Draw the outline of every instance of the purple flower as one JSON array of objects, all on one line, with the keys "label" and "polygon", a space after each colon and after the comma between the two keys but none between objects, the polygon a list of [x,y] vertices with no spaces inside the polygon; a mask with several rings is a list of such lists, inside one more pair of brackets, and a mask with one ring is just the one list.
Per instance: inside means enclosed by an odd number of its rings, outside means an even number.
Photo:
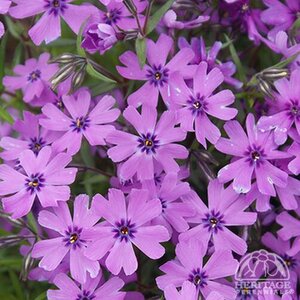
[{"label": "purple flower", "polygon": [[98,0],[101,2],[105,5],[107,6],[108,5],[114,2],[119,3],[117,2],[121,2],[124,0]]},{"label": "purple flower", "polygon": [[38,21],[29,31],[28,33],[32,40],[36,45],[40,45],[44,41],[48,44],[61,36],[61,17],[77,35],[83,22],[87,20],[88,17],[97,12],[96,8],[93,6],[88,4],[74,5],[70,4],[74,0],[12,0],[16,5],[10,8],[9,12],[14,18],[21,19],[37,15],[43,13],[42,17]]},{"label": "purple flower", "polygon": [[251,183],[252,177],[255,177],[259,192],[265,195],[275,196],[276,192],[274,186],[286,187],[287,183],[288,174],[274,165],[271,161],[279,159],[289,158],[291,154],[277,150],[278,146],[273,142],[273,134],[260,132],[255,124],[254,115],[248,114],[246,121],[247,136],[241,125],[236,121],[229,121],[223,126],[230,139],[221,138],[215,146],[221,152],[235,156],[236,160],[222,168],[218,174],[219,181],[223,183],[233,180],[233,189],[239,193],[247,193],[251,188]]},{"label": "purple flower", "polygon": [[195,19],[188,21],[178,21],[177,18],[178,16],[175,11],[171,9],[167,11],[162,20],[163,20],[164,25],[169,28],[176,29],[191,29],[199,27],[205,22],[209,20],[210,17],[208,16],[199,16]]},{"label": "purple flower", "polygon": [[218,292],[227,300],[235,299],[236,293],[234,288],[214,280],[219,279],[235,274],[239,262],[233,258],[230,251],[217,251],[213,253],[205,265],[203,265],[203,258],[205,255],[205,248],[199,240],[191,240],[189,243],[179,242],[176,247],[176,259],[168,262],[161,266],[160,270],[167,274],[158,277],[156,280],[159,288],[165,290],[171,283],[177,287],[182,287],[185,281],[191,281],[196,287],[198,296],[200,292],[205,298],[212,292]]},{"label": "purple flower", "polygon": [[294,286],[292,287],[296,288],[297,282],[300,277],[300,272],[299,268],[300,264],[300,253],[299,253],[295,255],[289,255],[286,253],[290,253],[291,247],[291,241],[289,240],[283,241],[281,238],[275,237],[272,233],[268,232],[262,236],[261,240],[263,245],[264,245],[273,252],[281,256],[281,257],[285,262],[287,267],[288,267],[290,274],[290,280]]},{"label": "purple flower", "polygon": [[149,195],[148,190],[139,190],[133,189],[126,200],[121,190],[110,189],[108,195],[108,200],[99,195],[97,197],[98,210],[105,220],[105,222],[96,226],[87,233],[88,238],[93,242],[89,244],[85,252],[88,257],[93,260],[97,260],[102,258],[109,252],[105,262],[106,266],[111,273],[115,275],[119,274],[122,268],[126,275],[131,275],[137,270],[138,264],[133,248],[133,244],[146,255],[152,259],[158,259],[165,253],[165,249],[159,243],[169,240],[169,235],[167,229],[159,225],[149,225],[149,222],[161,214],[162,208],[160,201],[157,199],[148,201]]},{"label": "purple flower", "polygon": [[179,172],[179,167],[174,158],[184,159],[188,156],[188,152],[184,146],[173,143],[184,140],[186,135],[183,130],[174,126],[177,124],[175,114],[169,111],[164,112],[156,125],[157,113],[155,108],[144,105],[140,115],[134,107],[130,106],[124,111],[124,117],[128,122],[132,124],[138,133],[138,136],[122,131],[115,131],[110,134],[107,139],[108,142],[116,145],[108,150],[108,156],[115,162],[120,162],[125,161],[120,168],[119,173],[122,180],[128,180],[137,174],[137,179],[141,181],[154,178],[155,166],[157,164],[163,168],[166,173],[175,172]]},{"label": "purple flower", "polygon": [[[105,11],[99,10],[97,16],[93,16],[97,21],[99,23],[104,23],[112,26],[115,30],[128,31],[133,31],[138,28],[137,21],[132,15],[132,14],[127,8],[124,4],[122,0],[108,0],[109,3],[105,6]],[[145,24],[144,23],[145,17],[141,13],[144,11],[148,4],[148,1],[144,0],[131,0],[134,4],[136,8],[138,18],[141,25]]]},{"label": "purple flower", "polygon": [[84,39],[82,43],[82,47],[86,49],[89,53],[94,53],[98,51],[101,55],[103,54],[113,46],[118,40],[117,33],[113,28],[111,25],[105,24],[103,24],[99,23],[101,24],[94,24],[90,25],[86,31]]},{"label": "purple flower", "polygon": [[[300,195],[300,181],[288,175],[286,188],[275,186],[276,193],[283,207],[287,210],[293,210],[298,208],[298,202],[297,200]],[[247,196],[253,199],[256,199],[256,211],[263,212],[271,209],[270,201],[272,196],[266,195],[260,193],[257,187],[257,184],[253,184],[251,189]]]},{"label": "purple flower", "polygon": [[217,126],[212,123],[208,117],[208,115],[224,120],[229,120],[235,117],[237,113],[237,109],[226,107],[234,102],[234,94],[229,90],[223,90],[216,94],[212,94],[215,89],[223,82],[224,78],[220,70],[216,68],[212,69],[207,75],[207,70],[208,66],[206,62],[201,62],[196,71],[193,82],[193,91],[188,87],[183,78],[178,72],[174,73],[171,77],[171,101],[179,107],[178,112],[178,120],[180,123],[182,128],[187,131],[195,131],[197,140],[206,148],[206,138],[213,144],[217,143],[221,135],[220,131]]},{"label": "purple flower", "polygon": [[4,164],[0,165],[0,194],[1,196],[5,196],[2,201],[5,212],[11,213],[13,218],[19,218],[27,214],[31,209],[34,201],[37,197],[43,207],[57,206],[57,201],[68,201],[70,194],[70,189],[67,185],[74,182],[77,170],[76,168],[65,168],[71,160],[70,156],[64,153],[60,153],[52,158],[51,155],[52,154],[51,147],[45,147],[36,155],[32,150],[26,150],[21,153],[19,157],[20,164],[18,171],[9,166]]},{"label": "purple flower", "polygon": [[141,69],[137,55],[131,51],[127,51],[119,57],[120,61],[126,66],[117,66],[118,72],[124,77],[129,79],[147,81],[144,85],[128,97],[128,104],[136,107],[146,103],[149,105],[156,107],[158,102],[158,95],[160,93],[166,105],[169,105],[169,86],[171,73],[178,71],[186,78],[192,78],[194,71],[194,66],[188,66],[188,64],[194,56],[192,49],[185,48],[181,50],[167,63],[167,57],[173,46],[173,39],[162,33],[156,43],[151,40],[147,39],[147,51],[146,55],[148,63]]},{"label": "purple flower", "polygon": [[0,157],[5,160],[14,160],[18,159],[20,155],[24,150],[29,149],[33,151],[37,155],[43,147],[51,145],[54,140],[58,138],[59,135],[55,132],[46,130],[44,128],[40,128],[39,123],[40,115],[35,115],[28,111],[23,112],[24,119],[23,121],[19,119],[15,123],[13,127],[20,134],[18,138],[15,138],[8,136],[3,137],[0,142],[0,146],[4,151],[0,153]]},{"label": "purple flower", "polygon": [[85,232],[91,228],[99,220],[100,216],[95,209],[95,196],[92,203],[91,208],[89,208],[89,197],[86,195],[78,195],[74,202],[74,207],[73,220],[72,220],[68,206],[66,202],[60,202],[58,206],[53,208],[53,212],[44,210],[39,213],[38,221],[41,226],[48,228],[57,232],[58,236],[54,238],[38,241],[34,246],[31,254],[33,258],[38,258],[43,257],[38,266],[48,271],[52,271],[56,269],[67,254],[69,253],[70,256],[69,263],[71,275],[77,282],[84,283],[87,279],[87,273],[89,273],[92,278],[96,277],[100,271],[100,266],[98,262],[91,260],[84,255],[84,251],[86,248],[89,241],[85,236]]},{"label": "purple flower", "polygon": [[206,249],[210,240],[212,240],[215,250],[231,250],[241,255],[243,255],[247,250],[247,245],[245,240],[235,234],[226,227],[230,226],[240,226],[251,225],[255,223],[257,217],[257,213],[247,212],[243,211],[252,203],[244,197],[246,196],[235,193],[231,187],[224,189],[222,184],[221,184],[215,179],[208,184],[208,208],[194,191],[183,198],[188,202],[192,202],[196,210],[196,216],[189,219],[190,223],[199,224],[191,229],[183,233],[179,237],[179,241],[186,241],[196,239],[201,240]]},{"label": "purple flower", "polygon": [[71,280],[66,274],[61,273],[54,278],[54,283],[60,290],[48,290],[47,295],[48,300],[68,300],[72,299],[77,300],[120,300],[124,299],[125,293],[123,292],[118,291],[123,287],[124,283],[120,278],[116,277],[111,278],[106,282],[102,284],[100,282],[101,275],[94,278],[87,277],[87,281],[79,287],[76,283]]},{"label": "purple flower", "polygon": [[292,136],[294,140],[293,144],[289,147],[288,152],[294,156],[296,157],[288,164],[288,168],[293,174],[298,175],[299,175],[300,171],[300,137],[296,131],[292,131]]},{"label": "purple flower", "polygon": [[214,68],[218,68],[222,73],[224,77],[224,82],[233,86],[240,89],[243,84],[238,80],[231,77],[236,71],[236,67],[232,61],[228,61],[224,63],[220,62],[217,57],[222,47],[222,42],[216,41],[208,51],[206,48],[205,42],[202,37],[198,38],[192,38],[190,44],[187,41],[184,37],[180,37],[178,43],[179,49],[187,48],[191,48],[195,54],[194,58],[190,63],[197,64],[203,61],[207,63],[208,67],[208,71],[210,71]]},{"label": "purple flower", "polygon": [[276,217],[276,222],[282,226],[282,227],[277,233],[277,234],[282,240],[287,241],[293,238],[295,238],[293,242],[292,247],[288,250],[286,252],[287,255],[292,256],[297,255],[300,251],[300,221],[294,217],[289,214],[289,213],[285,211],[280,214]]},{"label": "purple flower", "polygon": [[274,101],[274,106],[278,112],[270,116],[264,116],[260,118],[257,125],[259,130],[263,131],[263,132],[267,131],[274,130],[274,139],[276,144],[280,145],[285,143],[287,139],[287,136],[291,127],[295,125],[298,133],[300,136],[300,89],[299,85],[300,77],[300,70],[295,70],[291,73],[290,80],[284,78],[277,80],[274,84],[279,94],[276,94],[276,101]]},{"label": "purple flower", "polygon": [[269,25],[274,26],[274,27],[269,33],[269,37],[274,38],[279,31],[285,31],[289,29],[297,19],[300,9],[300,4],[298,0],[285,0],[285,4],[278,0],[263,0],[264,4],[269,7],[261,13],[261,17],[262,21]]},{"label": "purple flower", "polygon": [[144,188],[147,188],[149,191],[152,199],[159,199],[161,203],[162,207],[162,211],[161,215],[156,218],[152,220],[152,224],[157,224],[162,225],[168,229],[170,234],[172,234],[173,228],[178,232],[183,232],[190,228],[186,220],[187,217],[195,216],[194,207],[187,201],[182,201],[182,197],[190,192],[190,188],[188,183],[179,181],[176,173],[169,173],[163,178],[162,183],[157,186],[154,182],[155,180],[148,182],[144,182]]},{"label": "purple flower", "polygon": [[48,119],[41,119],[40,124],[47,129],[64,133],[58,140],[53,143],[53,147],[58,151],[63,151],[65,148],[69,154],[72,155],[76,154],[80,148],[83,136],[87,139],[90,145],[104,145],[106,144],[105,140],[108,134],[114,130],[114,125],[107,125],[107,124],[115,121],[119,115],[119,110],[112,108],[115,103],[115,99],[110,96],[104,96],[90,112],[89,111],[91,99],[90,93],[86,90],[82,90],[75,96],[63,96],[62,101],[70,116],[64,113],[55,105],[50,103],[45,105],[41,110]]},{"label": "purple flower", "polygon": [[48,53],[42,53],[38,59],[32,58],[28,59],[25,63],[25,65],[17,65],[14,69],[14,73],[18,76],[5,76],[3,79],[3,83],[7,89],[14,91],[22,88],[23,94],[23,98],[26,103],[28,103],[41,96],[44,91],[48,89],[49,83],[50,78],[54,75],[57,70],[57,66],[54,64],[48,64],[50,56]]},{"label": "purple flower", "polygon": [[197,291],[196,287],[193,283],[189,281],[185,281],[182,285],[182,288],[179,292],[177,289],[174,285],[175,284],[168,285],[165,289],[164,293],[165,297],[166,300],[196,300],[197,298]]},{"label": "purple flower", "polygon": [[[0,14],[6,14],[8,11],[11,4],[11,0],[2,0],[0,4]],[[0,39],[4,34],[4,27],[2,22],[0,22]]]}]

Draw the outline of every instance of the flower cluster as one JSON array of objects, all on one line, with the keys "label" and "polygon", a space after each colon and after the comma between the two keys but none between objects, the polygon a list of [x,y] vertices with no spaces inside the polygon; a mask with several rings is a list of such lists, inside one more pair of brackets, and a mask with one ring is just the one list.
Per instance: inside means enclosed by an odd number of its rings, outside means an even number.
[{"label": "flower cluster", "polygon": [[[73,300],[130,300],[153,299],[180,300],[298,300],[300,296],[300,60],[300,0],[225,0],[213,1],[191,0],[160,1],[146,0],[0,0],[0,14],[4,14],[4,25],[0,22],[0,103],[0,159],[0,256],[7,268],[0,272],[0,281],[10,279],[7,290],[0,285],[0,295],[7,300],[22,296],[23,283],[17,284],[15,270],[22,258],[21,279],[35,282],[33,286],[26,284],[26,299]],[[251,285],[241,288],[240,271],[247,261],[249,270]],[[286,269],[285,285],[269,284],[277,271],[282,275]],[[14,261],[16,254],[19,258],[11,270],[7,262]],[[245,260],[251,253],[256,260],[252,263]],[[282,266],[277,265],[274,257],[282,261]],[[7,246],[20,251],[6,251]],[[270,260],[273,268],[265,267]]]}]

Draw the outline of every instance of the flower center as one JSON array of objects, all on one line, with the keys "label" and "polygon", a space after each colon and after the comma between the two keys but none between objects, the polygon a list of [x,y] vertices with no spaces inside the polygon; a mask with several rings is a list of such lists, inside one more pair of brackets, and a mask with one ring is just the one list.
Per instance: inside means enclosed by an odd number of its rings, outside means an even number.
[{"label": "flower center", "polygon": [[65,107],[62,101],[62,99],[58,99],[60,100],[56,100],[58,101],[55,103],[57,107],[61,110]]},{"label": "flower center", "polygon": [[78,235],[75,233],[71,235],[69,241],[70,239],[70,243],[72,244],[75,243],[78,239]]},{"label": "flower center", "polygon": [[116,24],[121,18],[122,11],[119,9],[115,8],[110,10],[104,15],[103,20],[104,22],[109,25]]},{"label": "flower center", "polygon": [[120,222],[116,222],[115,227],[113,230],[114,234],[114,238],[119,238],[122,242],[124,239],[126,243],[127,242],[131,239],[134,238],[134,233],[136,233],[136,231],[135,224],[132,224],[130,220],[126,221],[123,218]]},{"label": "flower center", "polygon": [[187,100],[188,106],[189,104],[189,109],[191,110],[192,114],[197,116],[203,113],[205,110],[207,106],[207,102],[205,101],[204,97],[199,94],[197,94],[196,97],[191,96],[190,99]]},{"label": "flower center", "polygon": [[261,146],[253,145],[252,147],[248,147],[247,151],[245,152],[245,156],[249,158],[247,160],[251,166],[254,164],[258,167],[263,163],[265,155],[264,152],[263,148]]},{"label": "flower center", "polygon": [[41,75],[41,71],[37,69],[38,70],[36,70],[32,72],[28,75],[27,80],[32,83],[38,80],[39,78],[40,80]]},{"label": "flower center", "polygon": [[31,150],[37,155],[43,146],[45,146],[46,142],[41,138],[38,138],[34,137],[36,138],[31,138],[30,140],[29,149]]},{"label": "flower center", "polygon": [[293,268],[297,267],[298,263],[297,259],[296,259],[285,254],[283,257],[283,259],[285,262],[288,268],[294,269]]},{"label": "flower center", "polygon": [[201,287],[201,288],[207,285],[207,279],[208,277],[205,272],[200,270],[200,268],[197,268],[192,271],[189,276],[189,281],[193,283],[197,287]]},{"label": "flower center", "polygon": [[155,135],[150,135],[152,134],[148,133],[145,135],[143,134],[142,136],[138,138],[138,144],[139,142],[138,148],[142,149],[141,150],[141,152],[146,152],[147,154],[152,153],[156,153],[156,149],[158,148],[159,141],[157,140]]},{"label": "flower center", "polygon": [[86,241],[80,238],[80,235],[83,229],[76,226],[73,227],[69,225],[68,230],[65,231],[65,238],[62,240],[65,242],[65,246],[69,247],[73,247],[73,249],[80,248]]},{"label": "flower center", "polygon": [[298,116],[300,114],[299,107],[295,106],[292,106],[291,109],[291,114],[294,116]]},{"label": "flower center", "polygon": [[193,107],[196,109],[202,108],[201,107],[201,103],[198,101],[197,101],[193,103]]},{"label": "flower center", "polygon": [[51,14],[53,13],[56,17],[59,13],[59,12],[63,13],[67,7],[67,0],[45,0],[46,3],[45,8],[48,9],[50,15]]},{"label": "flower center", "polygon": [[202,220],[204,228],[206,228],[211,232],[216,233],[220,230],[223,230],[223,226],[225,223],[223,219],[224,218],[222,214],[220,212],[216,212],[213,210],[209,213],[205,214],[205,216]]},{"label": "flower center", "polygon": [[77,300],[93,300],[96,296],[90,292],[88,291],[84,290],[83,289],[82,294],[78,294],[78,295],[76,299]]},{"label": "flower center", "polygon": [[90,123],[90,119],[86,116],[87,117],[82,117],[78,118],[75,120],[73,120],[70,126],[71,126],[72,129],[73,127],[73,131],[80,132],[86,130],[86,128],[88,128]]},{"label": "flower center", "polygon": [[152,147],[153,143],[151,140],[146,139],[145,142],[145,146],[148,147]]},{"label": "flower center", "polygon": [[210,219],[211,228],[212,226],[213,228],[217,226],[218,222],[219,222],[218,219],[217,219],[213,217]]},{"label": "flower center", "polygon": [[169,70],[160,65],[159,66],[153,65],[152,68],[149,68],[146,75],[151,84],[152,84],[156,87],[161,86],[161,87],[166,83],[168,82],[169,72]]},{"label": "flower center", "polygon": [[253,151],[251,154],[252,159],[255,161],[259,160],[260,158],[260,153],[257,151]]},{"label": "flower center", "polygon": [[120,231],[122,235],[128,235],[129,234],[129,230],[128,227],[125,226],[121,228]]},{"label": "flower center", "polygon": [[45,180],[43,176],[43,174],[35,173],[37,174],[32,174],[31,176],[27,178],[25,184],[27,192],[28,190],[31,194],[36,191],[40,191],[40,190],[44,185]]}]

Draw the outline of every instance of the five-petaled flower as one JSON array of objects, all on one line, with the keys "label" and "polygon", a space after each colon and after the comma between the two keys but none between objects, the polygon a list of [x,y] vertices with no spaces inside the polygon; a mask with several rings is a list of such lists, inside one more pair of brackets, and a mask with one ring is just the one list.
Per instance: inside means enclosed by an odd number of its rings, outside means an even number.
[{"label": "five-petaled flower", "polygon": [[237,194],[230,186],[225,189],[217,180],[212,180],[208,186],[208,207],[204,204],[195,191],[191,191],[187,196],[183,196],[185,200],[192,203],[197,211],[196,216],[188,219],[189,222],[197,225],[179,236],[179,241],[187,241],[197,239],[201,241],[207,249],[210,240],[211,242],[212,240],[215,250],[230,250],[242,255],[247,251],[247,246],[246,241],[228,229],[228,226],[243,226],[255,224],[257,214],[253,212],[247,212],[243,211],[251,204],[251,199],[246,199],[245,195]]},{"label": "five-petaled flower", "polygon": [[177,123],[175,114],[170,111],[164,112],[156,125],[157,113],[155,108],[144,105],[140,115],[134,107],[130,106],[125,110],[123,115],[128,122],[133,125],[138,133],[138,136],[122,131],[115,131],[110,134],[107,139],[108,142],[116,145],[108,150],[108,156],[115,162],[124,162],[121,166],[119,172],[120,177],[125,180],[132,178],[136,173],[139,180],[151,179],[154,178],[154,172],[156,164],[160,165],[167,173],[179,171],[179,167],[174,158],[185,159],[188,155],[188,151],[184,146],[173,143],[184,140],[186,135],[183,130],[175,126]]},{"label": "five-petaled flower", "polygon": [[206,62],[201,62],[197,68],[193,82],[193,90],[190,89],[185,82],[182,76],[178,71],[171,76],[171,101],[175,103],[175,108],[178,109],[179,121],[183,129],[187,131],[195,131],[197,140],[206,148],[206,139],[210,141],[213,145],[217,142],[221,135],[220,131],[216,125],[208,118],[208,115],[224,120],[231,120],[237,115],[237,109],[228,107],[228,106],[234,102],[234,94],[229,90],[223,90],[216,94],[212,92],[223,82],[224,77],[219,69],[215,68],[208,73],[208,66]]},{"label": "five-petaled flower", "polygon": [[148,63],[141,69],[137,55],[131,51],[127,51],[119,57],[120,61],[126,66],[118,66],[117,68],[120,74],[124,77],[130,79],[146,81],[144,85],[128,97],[128,104],[136,107],[145,104],[156,107],[158,102],[158,97],[160,93],[166,105],[170,104],[169,86],[171,74],[179,70],[185,78],[192,78],[196,67],[188,65],[194,55],[192,49],[185,48],[181,50],[167,63],[167,57],[173,45],[173,39],[162,33],[156,43],[151,40],[147,40],[147,54],[146,54]]},{"label": "five-petaled flower", "polygon": [[95,278],[101,270],[98,261],[91,260],[85,256],[85,250],[89,241],[84,234],[99,220],[100,216],[96,209],[96,195],[94,198],[91,206],[89,209],[89,197],[86,195],[78,195],[74,202],[74,207],[73,220],[66,202],[60,202],[58,206],[51,209],[53,211],[44,210],[39,213],[38,221],[40,225],[58,233],[58,236],[50,239],[39,241],[33,247],[31,255],[35,258],[43,257],[39,264],[40,267],[48,271],[52,271],[56,269],[67,254],[69,253],[70,271],[73,278],[80,283],[85,283],[87,279],[87,273],[89,273],[92,278]]},{"label": "five-petaled flower", "polygon": [[[198,240],[192,240],[187,243],[185,242],[179,242],[176,247],[176,259],[168,262],[161,266],[160,270],[167,274],[158,277],[156,281],[159,287],[164,290],[171,284],[175,285],[177,287],[182,287],[185,281],[191,281],[196,287],[197,291],[197,295],[202,294],[205,298],[213,291],[218,292],[227,300],[235,299],[236,293],[235,288],[225,284],[218,282],[218,279],[235,274],[238,265],[238,261],[234,259],[230,251],[228,250],[215,251],[210,257],[206,264],[203,266],[203,259],[206,253],[206,247]],[[222,267],[220,267],[220,261],[222,261]]]},{"label": "five-petaled flower", "polygon": [[255,123],[253,114],[248,114],[246,121],[247,136],[240,124],[236,121],[230,121],[225,124],[224,128],[230,139],[220,138],[216,146],[218,150],[224,153],[232,155],[236,157],[234,161],[221,169],[218,174],[218,178],[220,182],[225,183],[233,180],[233,189],[239,193],[247,193],[251,188],[252,176],[256,179],[257,186],[260,193],[267,195],[275,196],[276,192],[274,186],[285,187],[287,183],[288,174],[274,165],[271,161],[292,157],[289,153],[277,150],[278,146],[274,143],[272,135],[268,132],[266,133],[259,131]]},{"label": "five-petaled flower", "polygon": [[110,189],[108,195],[108,200],[98,194],[95,199],[99,213],[106,220],[88,231],[86,236],[92,241],[87,247],[85,252],[87,257],[93,260],[101,259],[108,253],[109,253],[105,261],[105,265],[112,274],[118,275],[122,268],[126,275],[131,275],[138,269],[138,263],[134,251],[133,244],[152,259],[158,259],[165,253],[165,249],[160,243],[169,240],[169,234],[166,228],[160,225],[150,225],[149,222],[162,213],[162,207],[159,199],[149,200],[149,194],[147,190],[139,190],[133,189],[126,200],[122,191],[115,189]]},{"label": "five-petaled flower", "polygon": [[18,171],[5,164],[0,165],[0,195],[3,196],[2,201],[5,213],[11,213],[13,218],[19,218],[29,213],[32,207],[34,201],[37,197],[43,207],[56,207],[58,201],[67,201],[70,196],[70,189],[68,185],[74,182],[77,170],[76,168],[66,168],[72,158],[67,153],[60,153],[53,157],[51,147],[47,146],[42,149],[37,156],[32,150],[25,150],[20,154]]},{"label": "five-petaled flower", "polygon": [[74,0],[13,0],[11,1],[17,5],[11,7],[9,11],[10,15],[17,19],[21,19],[37,15],[38,14],[43,13],[42,17],[38,21],[29,31],[28,33],[32,40],[36,45],[40,45],[44,40],[47,44],[61,36],[61,17],[77,35],[83,22],[87,20],[91,16],[97,12],[94,6],[88,4],[74,5],[70,3]]},{"label": "five-petaled flower", "polygon": [[15,66],[14,70],[15,76],[5,76],[3,79],[3,83],[5,87],[9,90],[15,91],[22,88],[23,94],[23,98],[26,103],[32,103],[37,102],[37,105],[39,105],[38,99],[49,87],[49,81],[54,74],[57,70],[57,64],[47,64],[51,56],[47,53],[42,53],[38,59],[32,58],[26,60],[25,65],[19,65]]},{"label": "five-petaled flower", "polygon": [[77,95],[77,97],[71,96],[65,96],[61,99],[70,116],[62,112],[58,107],[51,103],[45,105],[42,109],[42,111],[47,118],[42,118],[39,123],[48,130],[63,132],[63,135],[53,143],[53,148],[59,151],[67,150],[70,155],[76,154],[80,148],[83,135],[91,145],[104,145],[106,144],[105,140],[110,132],[111,132],[115,129],[113,125],[109,125],[107,124],[113,122],[119,117],[119,110],[115,108],[112,108],[115,103],[115,99],[110,96],[104,96],[89,113],[91,98],[90,93],[86,90],[81,90]]}]

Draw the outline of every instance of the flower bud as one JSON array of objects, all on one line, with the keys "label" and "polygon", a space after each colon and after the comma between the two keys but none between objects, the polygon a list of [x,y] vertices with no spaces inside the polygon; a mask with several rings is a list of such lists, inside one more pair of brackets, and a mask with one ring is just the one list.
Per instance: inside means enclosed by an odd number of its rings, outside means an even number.
[{"label": "flower bud", "polygon": [[85,33],[83,42],[82,43],[82,47],[88,51],[89,53],[93,53],[98,52],[101,54],[105,53],[108,50],[119,40],[121,39],[121,35],[116,33],[113,27],[107,24],[101,23],[99,24],[93,24],[89,26]]}]

